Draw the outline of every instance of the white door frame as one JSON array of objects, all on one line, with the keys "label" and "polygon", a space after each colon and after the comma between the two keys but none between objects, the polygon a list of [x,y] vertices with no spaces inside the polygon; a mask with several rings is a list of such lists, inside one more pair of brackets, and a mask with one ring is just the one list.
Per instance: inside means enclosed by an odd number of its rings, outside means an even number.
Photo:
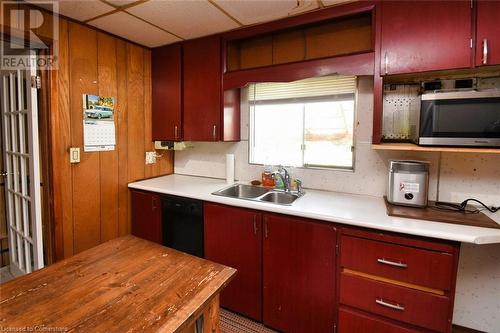
[{"label": "white door frame", "polygon": [[[4,160],[6,174],[5,183],[6,216],[9,230],[10,268],[12,275],[17,276],[29,273],[44,266],[43,255],[40,178],[37,91],[36,87],[32,87],[32,77],[36,76],[36,66],[26,70],[2,71],[0,86],[2,99],[1,108],[3,136]],[[32,50],[29,57],[36,59],[36,55]]]}]

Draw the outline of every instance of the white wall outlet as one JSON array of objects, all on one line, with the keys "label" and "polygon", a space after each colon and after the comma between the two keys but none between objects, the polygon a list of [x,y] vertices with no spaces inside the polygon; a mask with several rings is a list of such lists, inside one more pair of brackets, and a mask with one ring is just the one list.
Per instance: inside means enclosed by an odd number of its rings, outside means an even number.
[{"label": "white wall outlet", "polygon": [[70,163],[79,163],[80,161],[80,148],[76,147],[77,148],[74,147],[70,148]]},{"label": "white wall outlet", "polygon": [[153,152],[146,152],[145,161],[146,164],[155,164],[156,162],[156,152],[152,151]]}]

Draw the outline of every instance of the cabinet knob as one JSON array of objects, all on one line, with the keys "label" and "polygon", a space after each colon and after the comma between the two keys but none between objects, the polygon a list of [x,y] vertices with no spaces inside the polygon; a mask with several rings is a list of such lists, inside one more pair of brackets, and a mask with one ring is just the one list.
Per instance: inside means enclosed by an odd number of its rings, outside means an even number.
[{"label": "cabinet knob", "polygon": [[213,130],[212,134],[214,142],[217,138],[217,126],[215,125],[213,125]]},{"label": "cabinet knob", "polygon": [[178,139],[178,127],[176,124],[174,127],[174,138],[177,139]]},{"label": "cabinet knob", "polygon": [[253,218],[253,227],[254,235],[258,234],[257,233],[257,226],[256,219],[256,215],[254,215]]},{"label": "cabinet knob", "polygon": [[268,229],[267,220],[268,219],[264,218],[264,237],[267,238],[268,238]]}]

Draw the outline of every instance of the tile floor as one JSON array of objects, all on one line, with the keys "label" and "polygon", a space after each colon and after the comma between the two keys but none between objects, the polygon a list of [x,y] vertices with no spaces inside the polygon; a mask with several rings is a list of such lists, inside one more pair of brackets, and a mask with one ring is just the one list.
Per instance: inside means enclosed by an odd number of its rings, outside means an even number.
[{"label": "tile floor", "polygon": [[220,329],[221,333],[276,333],[276,331],[270,329],[259,323],[249,319],[236,314],[227,310],[220,308]]},{"label": "tile floor", "polygon": [[14,278],[10,272],[8,266],[7,266],[0,268],[0,284],[4,283]]}]

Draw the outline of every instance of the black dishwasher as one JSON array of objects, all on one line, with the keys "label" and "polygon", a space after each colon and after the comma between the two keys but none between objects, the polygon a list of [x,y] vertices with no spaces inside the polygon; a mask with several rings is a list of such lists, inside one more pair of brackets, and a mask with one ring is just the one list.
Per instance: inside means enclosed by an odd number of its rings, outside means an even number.
[{"label": "black dishwasher", "polygon": [[168,247],[200,257],[203,257],[203,201],[169,195],[162,195],[162,212],[163,234],[163,244]]}]

